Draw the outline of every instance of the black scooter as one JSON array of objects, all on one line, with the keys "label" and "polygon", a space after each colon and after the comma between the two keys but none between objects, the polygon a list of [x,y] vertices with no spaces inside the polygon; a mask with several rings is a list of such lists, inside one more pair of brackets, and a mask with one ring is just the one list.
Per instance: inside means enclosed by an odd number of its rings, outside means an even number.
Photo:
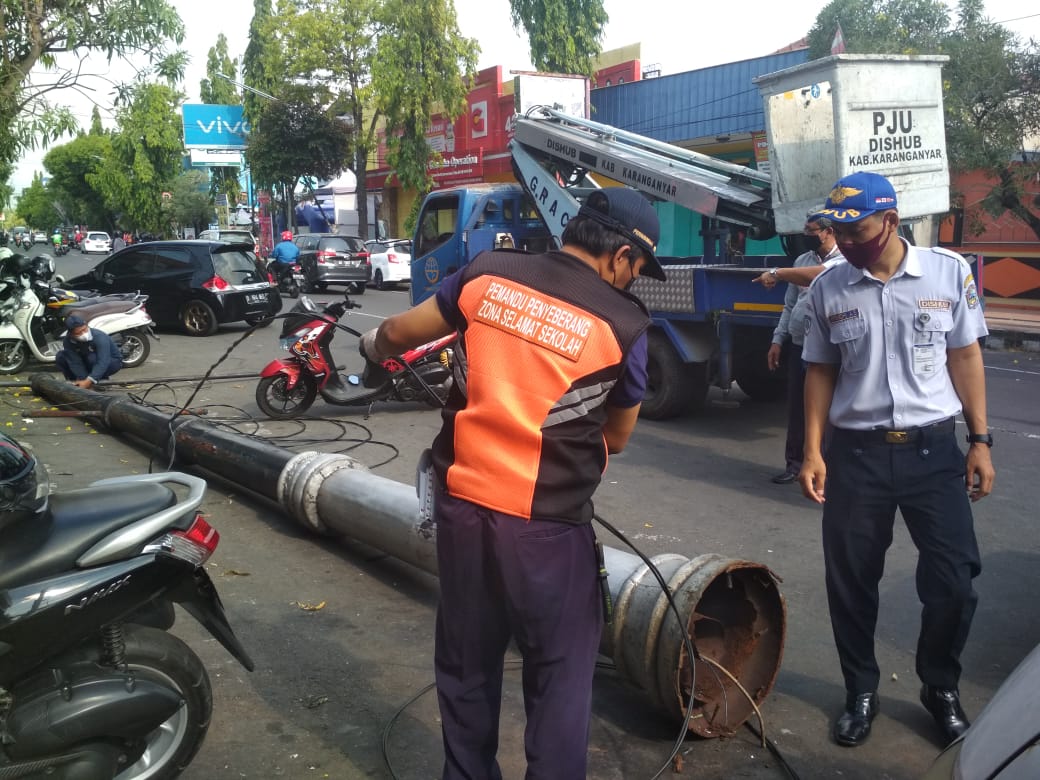
[{"label": "black scooter", "polygon": [[294,299],[299,297],[301,290],[305,284],[305,277],[299,263],[293,263],[289,266],[285,266],[275,261],[271,261],[267,268],[268,274],[278,287],[279,293],[285,294]]},{"label": "black scooter", "polygon": [[220,538],[198,511],[207,484],[200,478],[180,473],[162,473],[101,480],[86,488],[51,495],[46,509],[0,527],[0,677],[1,777],[64,780],[173,778],[187,766],[200,748],[210,723],[212,692],[204,664],[184,642],[168,633],[177,602],[194,617],[249,671],[254,665],[231,629],[214,586],[203,566]]}]

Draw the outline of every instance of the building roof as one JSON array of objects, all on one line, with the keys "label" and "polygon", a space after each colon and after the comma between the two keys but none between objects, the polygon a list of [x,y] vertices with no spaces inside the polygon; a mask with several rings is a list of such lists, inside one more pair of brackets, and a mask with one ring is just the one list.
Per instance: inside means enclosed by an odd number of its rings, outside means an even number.
[{"label": "building roof", "polygon": [[808,50],[803,48],[677,74],[591,90],[592,118],[596,121],[666,142],[677,143],[697,139],[720,137],[763,130],[765,123],[762,97],[752,78],[808,62]]}]

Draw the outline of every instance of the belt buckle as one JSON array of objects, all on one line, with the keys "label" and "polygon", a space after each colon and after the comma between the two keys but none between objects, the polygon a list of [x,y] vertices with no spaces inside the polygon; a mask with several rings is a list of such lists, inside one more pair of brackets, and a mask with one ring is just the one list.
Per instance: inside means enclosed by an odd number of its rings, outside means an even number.
[{"label": "belt buckle", "polygon": [[885,431],[885,442],[889,444],[904,444],[909,442],[909,433],[906,431]]}]

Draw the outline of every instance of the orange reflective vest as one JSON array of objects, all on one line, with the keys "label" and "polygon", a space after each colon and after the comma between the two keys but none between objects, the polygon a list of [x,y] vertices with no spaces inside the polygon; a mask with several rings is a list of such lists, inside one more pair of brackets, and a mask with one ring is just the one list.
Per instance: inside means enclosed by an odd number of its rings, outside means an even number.
[{"label": "orange reflective vest", "polygon": [[584,262],[561,251],[540,255],[498,251],[481,255],[464,268],[452,322],[460,331],[454,387],[443,415],[444,425],[434,444],[434,464],[450,495],[517,517],[586,522],[592,518],[591,498],[608,460],[602,430],[607,418],[607,396],[621,375],[630,345],[650,325],[647,311],[636,298],[609,285]]}]

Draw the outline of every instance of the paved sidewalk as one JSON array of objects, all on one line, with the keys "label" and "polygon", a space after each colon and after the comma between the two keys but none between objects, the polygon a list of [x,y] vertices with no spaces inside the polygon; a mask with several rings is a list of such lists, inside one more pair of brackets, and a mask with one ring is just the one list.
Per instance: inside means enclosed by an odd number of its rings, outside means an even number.
[{"label": "paved sidewalk", "polygon": [[990,349],[1007,350],[1019,350],[1033,352],[1040,352],[1040,308],[1033,308],[1006,306],[992,304],[987,306],[985,316],[990,333],[985,346]]}]

